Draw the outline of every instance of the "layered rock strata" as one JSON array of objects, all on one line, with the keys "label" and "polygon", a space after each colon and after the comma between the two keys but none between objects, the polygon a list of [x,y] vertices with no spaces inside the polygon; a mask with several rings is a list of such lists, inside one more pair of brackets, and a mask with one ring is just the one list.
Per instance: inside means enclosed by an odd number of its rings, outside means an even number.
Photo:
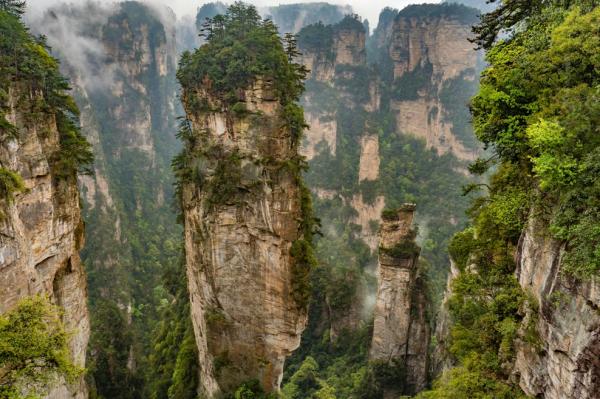
[{"label": "layered rock strata", "polygon": [[396,397],[401,394],[413,394],[425,388],[427,380],[427,355],[430,330],[426,315],[427,297],[419,274],[418,259],[420,250],[414,242],[415,236],[412,226],[415,208],[414,204],[405,204],[393,215],[385,214],[380,229],[380,249],[377,275],[378,285],[374,316],[374,327],[369,360],[383,362],[393,367],[401,367],[405,376],[401,388],[386,389],[384,397]]},{"label": "layered rock strata", "polygon": [[[197,172],[202,183],[184,182],[182,188],[186,257],[193,324],[200,357],[202,390],[211,399],[219,392],[229,392],[241,383],[251,379],[258,379],[267,392],[278,391],[285,358],[298,346],[307,318],[306,310],[295,301],[293,261],[290,252],[293,242],[299,238],[299,225],[302,217],[298,176],[290,168],[284,167],[298,157],[290,133],[281,118],[281,106],[272,89],[272,82],[260,79],[240,96],[247,112],[242,115],[228,110],[220,100],[202,89],[192,93],[184,91],[184,103],[198,146],[187,149],[197,155]],[[192,98],[205,100],[213,111],[196,111],[191,105]]]}]

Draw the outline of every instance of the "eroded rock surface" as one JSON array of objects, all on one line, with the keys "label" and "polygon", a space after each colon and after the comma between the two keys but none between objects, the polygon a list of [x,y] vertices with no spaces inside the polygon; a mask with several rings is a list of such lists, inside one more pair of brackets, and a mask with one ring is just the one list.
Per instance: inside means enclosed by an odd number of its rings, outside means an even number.
[{"label": "eroded rock surface", "polygon": [[[209,398],[220,392],[229,392],[241,383],[256,377],[266,391],[277,391],[282,377],[284,359],[298,346],[307,318],[306,310],[295,302],[290,251],[293,242],[299,238],[300,205],[300,188],[294,171],[281,166],[296,156],[289,131],[281,128],[280,105],[274,96],[269,82],[260,80],[242,96],[249,114],[240,116],[232,112],[199,112],[186,105],[186,111],[198,140],[198,147],[188,149],[200,153],[198,168],[204,184],[184,183],[182,198],[185,232],[185,246],[192,316],[200,359],[202,389]],[[202,90],[185,95],[205,99],[212,105],[210,109],[224,109],[217,98]]]},{"label": "eroded rock surface", "polygon": [[[79,251],[83,245],[84,229],[80,214],[78,189],[74,178],[59,178],[54,170],[56,155],[60,149],[59,134],[54,113],[40,111],[33,116],[27,108],[44,93],[30,91],[18,85],[12,85],[8,94],[6,119],[16,127],[18,131],[15,138],[6,138],[0,145],[0,164],[5,168],[18,173],[23,179],[27,191],[16,193],[12,201],[3,198],[1,205],[0,228],[0,313],[8,312],[23,298],[35,295],[47,296],[51,301],[64,309],[63,320],[66,330],[71,333],[68,343],[74,363],[82,368],[85,364],[86,350],[90,329],[87,305],[87,287],[85,273],[80,260]],[[49,398],[87,398],[87,389],[82,376],[71,385],[61,381],[50,391]]]},{"label": "eroded rock surface", "polygon": [[525,320],[534,324],[538,333],[537,344],[519,339],[516,344],[516,359],[513,376],[515,380],[527,395],[549,399],[594,399],[600,397],[600,286],[597,280],[582,282],[568,277],[563,273],[561,261],[562,245],[552,238],[543,222],[532,220],[522,235],[517,256],[517,277],[523,289],[537,301],[536,306],[530,306]]},{"label": "eroded rock surface", "polygon": [[419,249],[414,242],[415,237],[412,228],[413,217],[415,208],[413,204],[404,204],[394,216],[388,215],[383,219],[380,229],[380,249],[377,275],[378,285],[374,316],[374,327],[369,360],[384,362],[394,366],[403,368],[405,375],[402,391],[385,391],[385,397],[396,397],[402,394],[413,394],[425,388],[427,380],[427,354],[430,331],[426,316],[427,297],[419,275],[418,263]]}]

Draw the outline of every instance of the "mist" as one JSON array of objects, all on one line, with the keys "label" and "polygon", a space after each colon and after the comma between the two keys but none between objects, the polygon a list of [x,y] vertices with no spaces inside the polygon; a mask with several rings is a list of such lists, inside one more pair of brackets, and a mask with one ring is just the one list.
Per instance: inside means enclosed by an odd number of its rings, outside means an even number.
[{"label": "mist", "polygon": [[[324,1],[331,4],[344,5],[349,5],[353,8],[354,12],[369,20],[373,29],[377,24],[379,14],[383,8],[388,7],[401,9],[410,4],[423,3],[439,3],[441,0],[334,0]],[[142,2],[170,7],[177,15],[179,19],[187,15],[195,16],[196,10],[209,1],[189,0],[142,0]],[[77,4],[82,4],[87,2],[87,0],[69,0],[65,1],[57,0],[28,0],[28,13],[39,13],[50,6],[60,3]],[[246,2],[259,7],[275,6],[284,4],[305,3],[310,3],[315,1],[289,0],[251,0]],[[105,4],[111,4],[117,2],[113,0],[100,0],[99,2]],[[228,4],[233,1],[223,1]]]}]

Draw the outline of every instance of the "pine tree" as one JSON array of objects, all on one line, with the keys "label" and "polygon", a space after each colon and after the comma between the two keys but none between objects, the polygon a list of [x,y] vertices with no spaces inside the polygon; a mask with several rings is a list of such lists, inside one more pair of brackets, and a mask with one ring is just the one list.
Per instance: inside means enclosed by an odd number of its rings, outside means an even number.
[{"label": "pine tree", "polygon": [[25,10],[26,2],[18,0],[0,0],[0,10],[18,16],[24,14]]}]

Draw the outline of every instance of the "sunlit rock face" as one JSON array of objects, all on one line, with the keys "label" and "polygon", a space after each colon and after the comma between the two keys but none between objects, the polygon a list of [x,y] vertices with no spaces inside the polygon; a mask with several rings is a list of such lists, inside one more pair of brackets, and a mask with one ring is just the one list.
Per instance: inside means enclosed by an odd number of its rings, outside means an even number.
[{"label": "sunlit rock face", "polygon": [[401,394],[412,394],[425,388],[427,381],[427,355],[430,330],[426,315],[427,297],[420,279],[418,265],[419,249],[414,242],[412,227],[415,208],[413,204],[404,204],[395,215],[385,215],[380,228],[380,247],[377,277],[378,284],[374,315],[374,327],[369,359],[402,368],[405,374],[402,390],[385,389],[384,397],[397,397]]},{"label": "sunlit rock face", "polygon": [[[198,173],[202,176],[202,183],[184,182],[182,186],[182,200],[185,234],[185,248],[193,324],[200,357],[202,391],[211,398],[222,392],[229,392],[247,380],[258,379],[265,390],[270,392],[279,390],[285,358],[298,346],[307,318],[306,310],[294,300],[293,272],[290,251],[293,242],[299,238],[299,225],[301,218],[299,183],[295,174],[283,165],[297,155],[290,133],[281,119],[281,105],[272,92],[272,82],[259,80],[241,96],[248,114],[241,115],[223,109],[220,99],[203,90],[192,92],[184,90],[184,104],[199,146],[185,149],[199,155]],[[206,100],[214,111],[196,111],[191,104],[198,99]],[[224,179],[224,175],[237,177]]]},{"label": "sunlit rock face", "polygon": [[[7,109],[6,119],[18,129],[16,137],[4,139],[0,145],[0,163],[3,167],[17,172],[23,179],[27,191],[17,193],[12,201],[2,200],[0,222],[0,313],[11,310],[22,298],[35,295],[46,296],[65,311],[62,317],[66,330],[71,332],[68,342],[74,364],[84,367],[90,328],[87,306],[87,288],[85,274],[78,254],[83,242],[84,229],[80,214],[78,189],[74,177],[66,178],[58,177],[55,169],[57,153],[60,147],[55,115],[49,111],[38,112],[34,115],[28,110],[33,108],[32,104],[44,95],[42,90],[34,92],[18,84],[10,86],[6,102],[1,105]],[[53,386],[48,398],[87,398],[87,389],[82,376],[70,385],[62,380]]]}]

